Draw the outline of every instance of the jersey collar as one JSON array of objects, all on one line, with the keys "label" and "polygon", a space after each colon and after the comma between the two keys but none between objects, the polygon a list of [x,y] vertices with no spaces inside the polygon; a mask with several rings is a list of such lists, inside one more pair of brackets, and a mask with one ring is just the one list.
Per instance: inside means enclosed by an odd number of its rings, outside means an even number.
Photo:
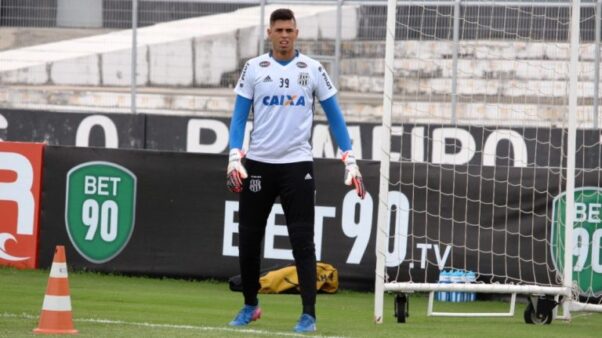
[{"label": "jersey collar", "polygon": [[269,52],[269,57],[274,59],[274,61],[275,61],[280,64],[280,65],[285,66],[287,65],[297,57],[299,56],[299,50],[297,49],[295,49],[295,55],[292,59],[284,61],[280,61],[273,58],[273,53],[271,49]]}]

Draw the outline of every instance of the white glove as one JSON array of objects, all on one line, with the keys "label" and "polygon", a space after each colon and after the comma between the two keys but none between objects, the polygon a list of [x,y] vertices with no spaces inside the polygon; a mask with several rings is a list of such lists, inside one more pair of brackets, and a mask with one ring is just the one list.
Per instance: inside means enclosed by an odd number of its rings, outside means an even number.
[{"label": "white glove", "polygon": [[354,156],[352,151],[348,151],[342,154],[342,160],[345,164],[345,172],[344,183],[349,186],[353,185],[355,188],[357,194],[362,200],[365,196],[366,192],[361,173],[357,164]]},{"label": "white glove", "polygon": [[243,189],[243,179],[246,179],[248,176],[247,172],[243,165],[241,161],[245,154],[242,150],[235,148],[230,150],[229,158],[229,162],[227,168],[227,186],[230,191],[235,192],[241,192]]}]

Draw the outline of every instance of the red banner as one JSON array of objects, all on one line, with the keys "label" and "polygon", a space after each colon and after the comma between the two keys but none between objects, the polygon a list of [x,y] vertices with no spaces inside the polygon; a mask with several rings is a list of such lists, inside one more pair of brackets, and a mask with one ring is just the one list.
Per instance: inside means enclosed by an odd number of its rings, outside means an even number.
[{"label": "red banner", "polygon": [[0,142],[0,265],[12,266],[19,268],[37,268],[38,231],[40,194],[42,174],[42,161],[44,144],[34,143]]}]

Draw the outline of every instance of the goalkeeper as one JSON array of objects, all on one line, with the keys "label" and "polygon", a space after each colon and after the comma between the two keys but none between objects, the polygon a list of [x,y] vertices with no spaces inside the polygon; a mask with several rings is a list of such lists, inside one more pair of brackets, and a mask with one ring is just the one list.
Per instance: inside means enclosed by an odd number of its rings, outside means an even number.
[{"label": "goalkeeper", "polygon": [[[267,33],[272,45],[271,51],[248,61],[244,67],[234,91],[237,95],[230,127],[230,155],[227,170],[227,187],[234,192],[240,192],[239,215],[239,261],[243,290],[244,306],[229,325],[244,326],[261,316],[257,295],[259,288],[261,243],[265,232],[266,222],[276,198],[279,197],[284,211],[290,241],[299,278],[302,307],[301,317],[294,328],[295,332],[311,332],[316,330],[316,261],[314,239],[314,214],[315,192],[312,151],[309,141],[312,129],[315,98],[322,105],[337,143],[342,151],[342,159],[345,164],[345,184],[354,186],[359,197],[363,199],[366,193],[360,172],[351,149],[351,142],[342,113],[335,97],[336,91],[326,71],[320,63],[300,53],[295,47],[298,31],[293,11],[287,9],[277,9],[270,15],[270,24]],[[253,125],[248,152],[242,150],[245,127],[251,106],[254,112]]]}]

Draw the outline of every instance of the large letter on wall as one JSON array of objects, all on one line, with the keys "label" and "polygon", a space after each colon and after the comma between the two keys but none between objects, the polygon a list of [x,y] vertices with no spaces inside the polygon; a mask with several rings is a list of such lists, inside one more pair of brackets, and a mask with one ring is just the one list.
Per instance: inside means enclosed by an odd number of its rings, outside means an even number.
[{"label": "large letter on wall", "polygon": [[0,265],[6,265],[21,268],[37,268],[37,240],[38,224],[43,145],[39,144],[0,142]]},{"label": "large letter on wall", "polygon": [[[201,119],[192,119],[188,121],[187,132],[187,143],[186,147],[188,152],[199,153],[222,153],[228,146],[228,134],[229,136],[228,127],[222,122],[217,120]],[[214,143],[208,143],[202,144],[201,139],[202,131],[214,133],[215,137]]]},{"label": "large letter on wall", "polygon": [[89,140],[91,129],[96,126],[100,127],[103,129],[105,137],[105,148],[118,148],[118,136],[116,126],[110,118],[102,115],[92,115],[83,119],[79,125],[76,134],[76,146],[83,147],[87,147],[89,144]]},{"label": "large letter on wall", "polygon": [[511,143],[514,155],[514,167],[526,167],[528,164],[527,151],[527,147],[523,138],[518,132],[511,130],[494,130],[487,139],[483,151],[483,165],[488,166],[495,166],[496,162],[496,151],[498,143],[503,140],[507,140]]},{"label": "large letter on wall", "polygon": [[[4,130],[8,127],[8,123],[5,117],[0,114],[0,130]],[[0,142],[1,141],[4,139],[0,138]],[[2,132],[0,132],[0,137],[2,134]]]},{"label": "large letter on wall", "polygon": [[[438,128],[433,131],[432,158],[432,162],[438,164],[465,164],[470,162],[474,155],[476,150],[476,145],[473,137],[468,131],[458,128]],[[446,140],[454,139],[460,142],[461,146],[460,151],[455,153],[446,153]]]}]

